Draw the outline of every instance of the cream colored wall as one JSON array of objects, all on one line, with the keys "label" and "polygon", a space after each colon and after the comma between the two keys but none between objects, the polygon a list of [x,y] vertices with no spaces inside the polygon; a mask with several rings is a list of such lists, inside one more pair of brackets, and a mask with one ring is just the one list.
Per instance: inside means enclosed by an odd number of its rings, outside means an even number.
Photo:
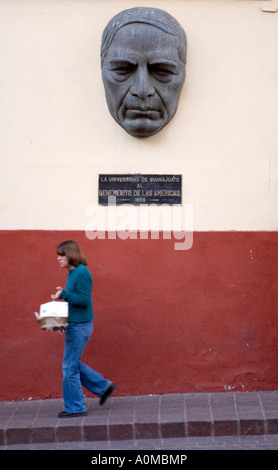
[{"label": "cream colored wall", "polygon": [[[278,13],[263,13],[261,7],[276,2],[227,0],[162,0],[156,1],[72,0],[0,0],[0,102],[1,200],[0,229],[84,229],[89,219],[85,214],[87,206],[97,203],[97,182],[99,173],[164,173],[183,174],[183,201],[194,204],[194,230],[277,230],[278,173]],[[178,19],[186,31],[188,38],[188,53],[187,76],[177,113],[172,122],[156,136],[141,140],[131,137],[114,122],[107,109],[101,78],[99,55],[101,34],[109,19],[120,10],[138,5],[164,8]]]}]

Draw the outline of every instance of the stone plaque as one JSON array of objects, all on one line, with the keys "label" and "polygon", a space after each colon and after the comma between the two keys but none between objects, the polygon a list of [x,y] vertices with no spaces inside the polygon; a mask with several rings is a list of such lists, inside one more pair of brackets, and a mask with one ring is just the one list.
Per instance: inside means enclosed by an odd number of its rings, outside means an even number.
[{"label": "stone plaque", "polygon": [[145,174],[99,174],[99,180],[98,201],[100,205],[108,205],[108,197],[110,197],[109,204],[113,203],[117,205],[126,204],[138,205],[145,204],[145,205],[156,204],[181,205],[182,185],[182,175],[167,175]]}]

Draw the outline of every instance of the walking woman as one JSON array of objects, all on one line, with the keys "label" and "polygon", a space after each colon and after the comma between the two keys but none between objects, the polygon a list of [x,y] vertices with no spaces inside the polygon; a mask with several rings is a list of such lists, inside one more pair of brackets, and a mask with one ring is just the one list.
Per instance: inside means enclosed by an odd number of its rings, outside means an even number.
[{"label": "walking woman", "polygon": [[57,286],[57,292],[52,296],[52,300],[63,299],[68,302],[69,309],[68,322],[65,332],[65,341],[63,363],[62,367],[63,373],[63,394],[65,410],[57,414],[59,418],[73,417],[82,416],[87,414],[85,402],[82,389],[82,385],[95,395],[100,396],[100,404],[102,405],[115,389],[116,385],[106,379],[100,374],[81,362],[81,358],[83,351],[93,332],[93,311],[91,291],[92,291],[92,278],[87,265],[86,259],[81,251],[79,246],[75,241],[69,240],[60,244],[57,248],[58,261],[61,267],[68,269],[68,276],[66,289]]}]

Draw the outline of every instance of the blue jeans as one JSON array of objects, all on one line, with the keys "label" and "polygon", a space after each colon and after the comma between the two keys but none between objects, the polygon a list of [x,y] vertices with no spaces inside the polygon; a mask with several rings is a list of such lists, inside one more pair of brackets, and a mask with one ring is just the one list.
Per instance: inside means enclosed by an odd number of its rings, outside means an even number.
[{"label": "blue jeans", "polygon": [[93,324],[90,320],[89,322],[77,323],[72,322],[68,324],[65,334],[65,342],[63,362],[62,368],[63,372],[63,394],[65,407],[65,411],[69,413],[77,413],[86,411],[86,407],[82,387],[83,386],[93,393],[100,397],[104,394],[112,382],[103,378],[101,374],[95,371],[80,361],[83,351],[93,332]]}]

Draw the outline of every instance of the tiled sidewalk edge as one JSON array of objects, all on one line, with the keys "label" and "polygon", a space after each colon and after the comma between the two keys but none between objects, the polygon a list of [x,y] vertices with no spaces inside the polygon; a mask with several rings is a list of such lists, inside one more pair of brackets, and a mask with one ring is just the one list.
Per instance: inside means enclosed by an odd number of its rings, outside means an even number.
[{"label": "tiled sidewalk edge", "polygon": [[236,436],[278,434],[278,391],[272,391],[254,392],[196,393],[119,397],[111,398],[103,407],[99,406],[98,399],[87,399],[88,416],[80,418],[57,419],[57,413],[63,409],[63,400],[43,400],[20,402],[0,402],[0,445],[58,442],[101,441],[212,436]]}]

